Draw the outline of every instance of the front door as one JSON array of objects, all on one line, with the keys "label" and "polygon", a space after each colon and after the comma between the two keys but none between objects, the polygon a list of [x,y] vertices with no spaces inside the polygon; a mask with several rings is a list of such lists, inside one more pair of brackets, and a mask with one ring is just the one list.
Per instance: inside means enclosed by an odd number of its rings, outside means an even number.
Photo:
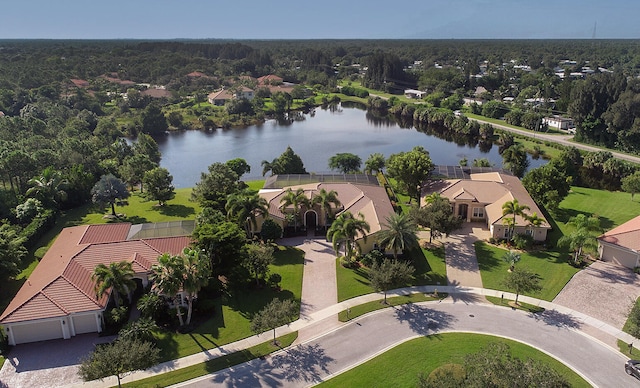
[{"label": "front door", "polygon": [[468,210],[468,204],[460,204],[458,207],[458,216],[464,219],[465,220],[467,220]]}]

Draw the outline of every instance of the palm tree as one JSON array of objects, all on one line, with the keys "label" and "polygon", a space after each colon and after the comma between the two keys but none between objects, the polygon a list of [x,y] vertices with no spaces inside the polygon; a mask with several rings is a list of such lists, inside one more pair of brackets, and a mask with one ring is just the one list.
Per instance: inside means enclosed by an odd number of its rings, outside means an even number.
[{"label": "palm tree", "polygon": [[515,267],[515,263],[517,263],[520,259],[521,258],[520,254],[512,250],[507,251],[502,257],[503,261],[504,261],[509,264],[510,264],[509,272],[513,271]]},{"label": "palm tree", "polygon": [[180,257],[165,253],[158,257],[158,264],[154,264],[151,268],[153,272],[151,273],[150,278],[154,283],[159,292],[173,300],[176,306],[176,312],[180,325],[183,326],[184,324],[180,307],[180,303],[177,303],[177,297],[180,290],[181,290],[184,278],[184,267]]},{"label": "palm tree", "polygon": [[398,252],[417,245],[418,241],[417,234],[417,226],[413,220],[404,213],[399,214],[394,214],[386,218],[386,222],[383,226],[386,228],[379,232],[379,243],[381,247],[393,249],[394,259],[397,259]]},{"label": "palm tree", "polygon": [[268,204],[266,200],[253,190],[249,189],[245,189],[239,193],[231,194],[228,198],[225,208],[228,219],[235,219],[239,224],[244,226],[248,237],[251,237],[252,231],[257,229],[257,215],[265,216],[268,212]]},{"label": "palm tree", "polygon": [[521,178],[526,170],[529,164],[529,162],[527,158],[527,154],[522,144],[518,143],[512,145],[506,149],[501,153],[503,160],[503,165],[516,176]]},{"label": "palm tree", "polygon": [[531,209],[526,205],[520,205],[517,199],[513,199],[512,201],[508,201],[503,204],[502,207],[503,212],[503,216],[512,215],[512,219],[504,221],[507,223],[510,230],[508,235],[512,238],[517,224],[516,219],[517,216],[525,216],[524,211]]},{"label": "palm tree", "polygon": [[131,262],[125,261],[111,263],[107,266],[101,263],[96,266],[91,278],[95,283],[96,298],[100,297],[111,288],[115,301],[116,307],[120,307],[120,294],[125,294],[129,295],[131,291],[135,290],[136,284],[133,279],[134,273]]},{"label": "palm tree", "polygon": [[425,197],[425,203],[430,204],[431,204],[442,199],[443,198],[439,192],[434,192]]},{"label": "palm tree", "polygon": [[184,276],[183,281],[182,288],[187,294],[188,308],[186,323],[188,326],[191,321],[193,302],[201,288],[206,286],[211,276],[212,269],[211,266],[211,262],[206,255],[202,255],[200,250],[185,248],[181,257],[182,259],[183,272]]},{"label": "palm tree", "polygon": [[525,215],[525,218],[527,221],[531,231],[531,236],[533,236],[533,230],[541,225],[545,222],[544,218],[541,217],[537,215],[537,212],[532,213],[534,214],[529,215]]},{"label": "palm tree", "polygon": [[584,214],[579,214],[570,218],[567,224],[573,225],[577,229],[585,229],[588,231],[601,232],[600,225],[600,221],[597,215],[592,215],[588,217]]},{"label": "palm tree", "polygon": [[65,200],[67,196],[66,189],[68,182],[62,178],[61,174],[52,167],[47,167],[42,172],[40,176],[32,178],[28,182],[31,187],[26,192],[27,196],[31,196],[38,199],[45,205],[52,205],[56,208],[59,207],[61,201]]},{"label": "palm tree", "polygon": [[333,208],[338,208],[341,204],[337,196],[337,191],[333,190],[327,192],[325,189],[321,189],[318,194],[315,195],[312,200],[312,204],[318,204],[324,212],[325,216],[324,223],[326,229],[327,225],[327,221],[333,217]]},{"label": "palm tree", "polygon": [[305,194],[304,189],[299,188],[294,192],[290,187],[285,193],[280,203],[280,210],[284,213],[286,213],[286,208],[292,205],[293,209],[293,213],[295,217],[294,224],[294,230],[298,231],[297,230],[297,223],[301,207],[304,206],[308,208],[310,207],[310,201]]},{"label": "palm tree", "polygon": [[332,224],[327,233],[327,238],[331,240],[337,256],[338,255],[340,246],[344,244],[345,248],[345,256],[348,258],[352,257],[353,253],[353,245],[357,236],[362,235],[365,242],[367,238],[367,234],[370,230],[370,226],[365,220],[363,213],[358,213],[358,218],[354,217],[352,213],[347,211],[339,215]]},{"label": "palm tree", "polygon": [[589,248],[593,249],[597,246],[595,236],[591,233],[600,231],[600,222],[598,217],[594,215],[588,217],[584,214],[579,214],[569,219],[567,223],[575,227],[574,231],[561,237],[558,241],[558,245],[562,246],[566,246],[574,252],[574,262],[577,263],[579,258],[582,254],[583,248]]}]

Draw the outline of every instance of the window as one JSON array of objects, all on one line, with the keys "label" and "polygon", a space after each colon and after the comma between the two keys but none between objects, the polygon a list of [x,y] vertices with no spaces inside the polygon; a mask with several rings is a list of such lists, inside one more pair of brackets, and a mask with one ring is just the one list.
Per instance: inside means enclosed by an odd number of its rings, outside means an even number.
[{"label": "window", "polygon": [[504,238],[510,238],[510,229],[509,227],[505,227],[504,230]]},{"label": "window", "polygon": [[473,208],[473,218],[484,218],[484,208],[482,207],[475,207],[477,208]]},{"label": "window", "polygon": [[529,236],[533,237],[534,233],[533,229],[528,228],[525,230],[525,234]]}]

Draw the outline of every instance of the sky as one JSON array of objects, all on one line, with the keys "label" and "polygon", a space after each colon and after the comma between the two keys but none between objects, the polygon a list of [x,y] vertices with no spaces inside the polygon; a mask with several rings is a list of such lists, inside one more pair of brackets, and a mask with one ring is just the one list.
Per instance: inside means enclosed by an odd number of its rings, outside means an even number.
[{"label": "sky", "polygon": [[590,39],[594,36],[601,39],[640,38],[640,1],[632,0],[361,0],[332,0],[316,1],[294,0],[122,0],[97,1],[89,0],[0,0],[0,39],[352,39]]}]

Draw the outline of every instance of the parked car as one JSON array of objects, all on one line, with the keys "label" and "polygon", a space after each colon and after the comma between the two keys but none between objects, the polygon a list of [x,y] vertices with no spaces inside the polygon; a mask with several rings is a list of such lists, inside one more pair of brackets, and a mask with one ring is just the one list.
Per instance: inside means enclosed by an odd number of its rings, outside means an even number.
[{"label": "parked car", "polygon": [[640,380],[640,360],[628,360],[625,365],[625,371],[626,373],[635,377]]}]

